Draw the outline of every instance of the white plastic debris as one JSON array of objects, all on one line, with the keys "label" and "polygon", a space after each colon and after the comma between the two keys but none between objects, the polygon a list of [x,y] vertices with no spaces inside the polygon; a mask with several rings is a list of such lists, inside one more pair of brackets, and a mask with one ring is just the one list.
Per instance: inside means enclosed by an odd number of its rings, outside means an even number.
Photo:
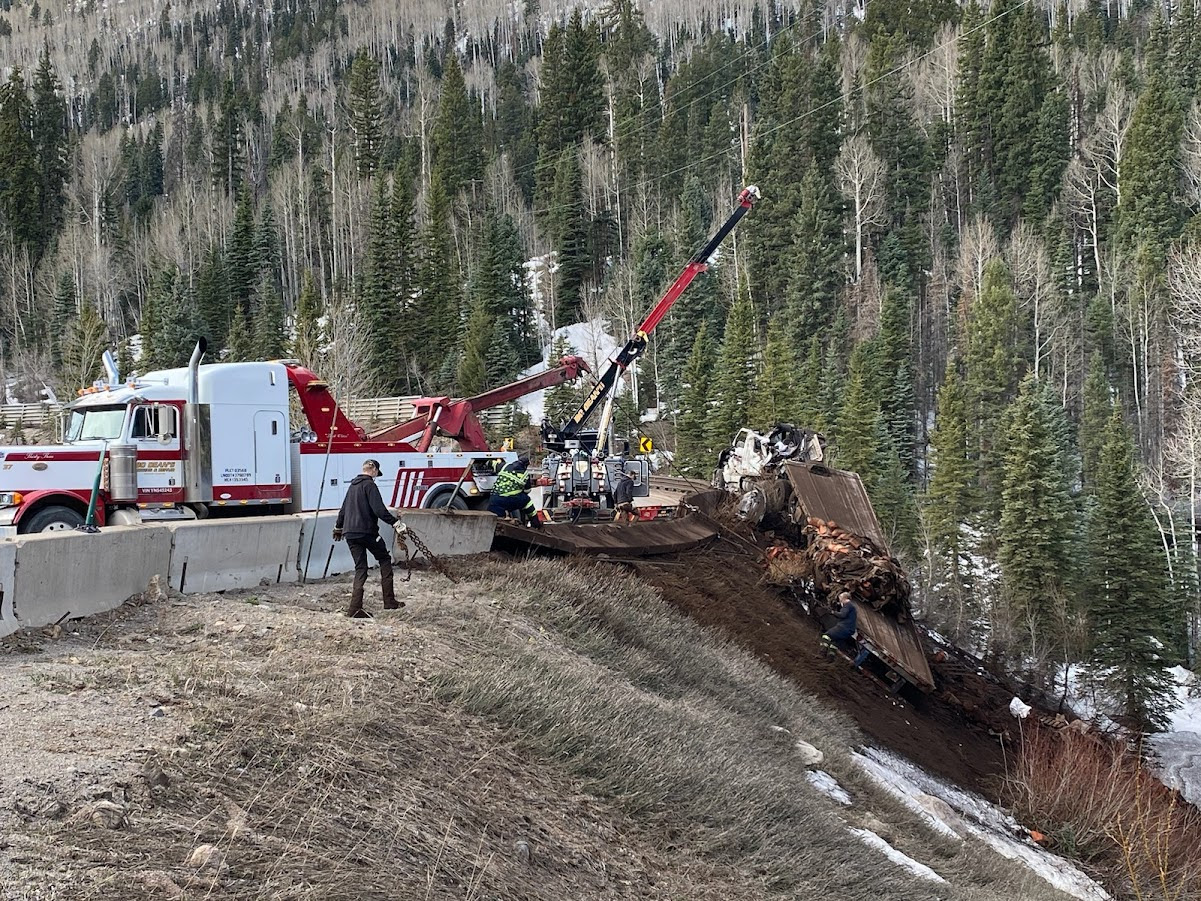
[{"label": "white plastic debris", "polygon": [[1020,719],[1024,719],[1030,714],[1032,707],[1023,702],[1016,696],[1010,701],[1009,709],[1012,715]]}]

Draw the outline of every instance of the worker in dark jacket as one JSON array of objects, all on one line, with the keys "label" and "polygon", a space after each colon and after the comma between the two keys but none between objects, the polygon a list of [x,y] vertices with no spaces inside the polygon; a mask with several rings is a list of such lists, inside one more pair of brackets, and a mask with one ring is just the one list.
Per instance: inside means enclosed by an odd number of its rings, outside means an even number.
[{"label": "worker in dark jacket", "polygon": [[857,620],[857,610],[849,592],[844,591],[839,596],[840,607],[833,612],[836,618],[836,623],[824,632],[821,639],[822,645],[827,654],[832,655],[839,643],[848,644],[855,635]]},{"label": "worker in dark jacket", "polygon": [[351,600],[346,616],[354,618],[368,618],[372,615],[363,609],[363,595],[368,572],[368,551],[379,561],[384,609],[395,609],[399,607],[394,594],[393,572],[389,548],[378,532],[379,520],[393,525],[399,520],[384,504],[379,489],[374,480],[382,474],[377,460],[369,459],[363,463],[362,473],[352,480],[338,515],[333,532],[335,542],[345,538],[355,565],[355,573]]},{"label": "worker in dark jacket", "polygon": [[621,468],[617,473],[617,482],[613,489],[613,498],[615,513],[615,521],[631,523],[637,518],[633,502],[635,482],[632,474]]},{"label": "worker in dark jacket", "polygon": [[523,453],[517,460],[505,466],[495,481],[489,503],[489,512],[501,517],[510,512],[517,512],[522,522],[534,528],[540,528],[541,524],[534,505],[527,491],[532,479],[527,473],[529,462],[529,456]]}]

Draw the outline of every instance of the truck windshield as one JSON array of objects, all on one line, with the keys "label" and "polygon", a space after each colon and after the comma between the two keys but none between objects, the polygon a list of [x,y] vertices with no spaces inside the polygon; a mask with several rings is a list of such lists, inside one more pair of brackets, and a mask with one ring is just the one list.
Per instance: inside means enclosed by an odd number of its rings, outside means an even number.
[{"label": "truck windshield", "polygon": [[126,411],[125,405],[115,407],[102,407],[72,410],[66,437],[67,442],[109,439],[115,439],[121,437]]}]

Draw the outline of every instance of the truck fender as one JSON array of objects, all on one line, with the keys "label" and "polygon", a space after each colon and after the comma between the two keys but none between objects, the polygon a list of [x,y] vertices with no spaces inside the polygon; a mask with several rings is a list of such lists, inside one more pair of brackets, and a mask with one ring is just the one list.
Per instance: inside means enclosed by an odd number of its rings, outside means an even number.
[{"label": "truck fender", "polygon": [[[23,492],[23,500],[12,517],[12,524],[17,525],[46,506],[57,505],[77,510],[81,515],[85,515],[90,499],[90,492],[54,489]],[[102,527],[105,523],[105,508],[103,492],[98,499],[94,515],[96,524]]]}]

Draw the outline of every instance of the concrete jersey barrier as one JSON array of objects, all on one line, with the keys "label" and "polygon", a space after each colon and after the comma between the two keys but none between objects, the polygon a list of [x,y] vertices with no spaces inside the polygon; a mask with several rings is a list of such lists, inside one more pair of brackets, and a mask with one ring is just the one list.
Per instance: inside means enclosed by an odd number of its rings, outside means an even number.
[{"label": "concrete jersey barrier", "polygon": [[295,582],[298,578],[296,556],[300,537],[301,525],[296,516],[283,515],[233,519],[220,519],[167,525],[172,534],[169,582],[172,588],[186,594],[254,587],[264,583]]},{"label": "concrete jersey barrier", "polygon": [[21,626],[14,613],[13,603],[15,589],[16,545],[10,542],[0,542],[0,637],[4,637],[18,630]]},{"label": "concrete jersey barrier", "polygon": [[34,627],[52,624],[68,618],[77,618],[114,609],[131,597],[144,591],[154,574],[165,576],[169,572],[172,536],[168,528],[157,525],[114,526],[88,535],[72,532],[52,532],[20,537],[11,543],[15,551],[15,582],[12,608],[21,627]]},{"label": "concrete jersey barrier", "polygon": [[[293,582],[307,574],[309,581],[354,570],[347,543],[332,541],[336,510],[325,513],[111,527],[94,534],[59,532],[36,534],[0,542],[0,637],[22,628],[42,626],[111,610],[144,591],[154,575],[164,576],[175,590],[190,593],[253,587],[263,583]],[[497,520],[493,514],[469,511],[402,510],[401,520],[435,557],[449,557],[489,552]],[[380,528],[396,559],[405,555],[392,529]],[[407,543],[415,561],[425,556],[412,539]]]},{"label": "concrete jersey barrier", "polygon": [[[440,511],[424,510],[401,510],[401,520],[429,549],[436,557],[469,555],[489,552],[491,547],[498,518],[494,514],[474,511]],[[414,559],[421,559],[425,556],[411,540],[409,544]]]}]

